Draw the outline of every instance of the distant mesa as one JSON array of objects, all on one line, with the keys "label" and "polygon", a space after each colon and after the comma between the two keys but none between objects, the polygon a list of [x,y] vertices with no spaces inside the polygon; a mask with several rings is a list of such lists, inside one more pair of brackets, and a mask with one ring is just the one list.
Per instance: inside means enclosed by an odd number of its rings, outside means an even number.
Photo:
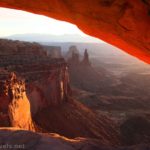
[{"label": "distant mesa", "polygon": [[82,66],[80,65],[85,66],[90,66],[91,64],[89,58],[88,50],[86,49],[85,49],[83,58],[82,59],[84,60],[80,61],[81,56],[79,52],[79,51],[76,46],[72,45],[74,46],[70,46],[70,47],[66,55],[66,56],[68,59],[68,64],[71,65],[76,65],[80,66],[78,65]]},{"label": "distant mesa", "polygon": [[89,59],[89,55],[87,49],[85,49],[84,54],[83,60],[82,60],[81,64],[85,66],[90,66],[91,64]]},{"label": "distant mesa", "polygon": [[62,58],[62,56],[61,47],[59,46],[44,46],[46,51],[47,51],[47,54],[53,58]]},{"label": "distant mesa", "polygon": [[72,65],[74,64],[75,65],[79,64],[80,58],[79,59],[80,55],[79,57],[79,51],[75,45],[71,45],[73,46],[70,46],[68,51],[66,55],[67,60],[68,58],[68,63]]},{"label": "distant mesa", "polygon": [[15,40],[27,41],[34,42],[34,41],[39,42],[75,42],[80,43],[78,42],[83,43],[81,42],[86,43],[99,43],[103,42],[98,39],[87,35],[73,34],[66,34],[60,35],[44,34],[36,34],[32,33],[30,34],[21,34],[13,35],[5,37],[5,38]]}]

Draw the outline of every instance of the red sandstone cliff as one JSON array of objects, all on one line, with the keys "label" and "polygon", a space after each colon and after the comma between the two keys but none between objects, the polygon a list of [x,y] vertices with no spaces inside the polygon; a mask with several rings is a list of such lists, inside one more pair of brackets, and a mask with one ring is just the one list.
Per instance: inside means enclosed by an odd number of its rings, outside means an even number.
[{"label": "red sandstone cliff", "polygon": [[37,113],[38,111],[43,109],[44,108],[52,106],[56,106],[60,105],[66,101],[69,100],[69,96],[71,96],[71,91],[69,81],[68,69],[66,65],[63,64],[59,66],[61,67],[48,68],[50,69],[50,72],[48,72],[44,73],[40,80],[38,80],[31,82],[28,84],[27,85],[27,95],[29,100],[31,104],[31,108],[33,115]]},{"label": "red sandstone cliff", "polygon": [[26,92],[25,84],[23,79],[19,79],[14,73],[9,73],[1,70],[1,76],[0,74],[1,79],[0,88],[1,86],[0,92],[1,110],[0,108],[1,114],[0,113],[1,122],[1,126],[7,126],[18,127],[24,129],[31,130],[35,130],[34,124],[33,124],[31,116],[30,107],[30,103],[27,97]]}]

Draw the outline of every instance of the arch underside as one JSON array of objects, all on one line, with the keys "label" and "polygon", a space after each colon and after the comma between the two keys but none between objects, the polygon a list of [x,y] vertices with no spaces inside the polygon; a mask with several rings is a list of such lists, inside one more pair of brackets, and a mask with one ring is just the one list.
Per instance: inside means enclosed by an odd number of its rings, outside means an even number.
[{"label": "arch underside", "polygon": [[34,13],[39,14],[45,15],[59,20],[63,20],[75,24],[85,33],[103,40],[115,46],[136,57],[150,64],[150,1],[148,0],[89,0],[84,1],[82,0],[29,0],[31,1],[23,0],[0,0],[0,7],[4,7],[16,9],[23,10]]}]

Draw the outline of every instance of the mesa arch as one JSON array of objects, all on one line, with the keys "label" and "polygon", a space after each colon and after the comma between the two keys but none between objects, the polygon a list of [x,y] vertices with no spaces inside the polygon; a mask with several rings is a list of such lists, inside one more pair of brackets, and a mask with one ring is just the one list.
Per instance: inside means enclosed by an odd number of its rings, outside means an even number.
[{"label": "mesa arch", "polygon": [[84,32],[88,34],[99,38],[111,44],[116,46],[130,54],[150,64],[150,0],[85,0],[87,1],[81,0],[29,0],[31,1],[23,0],[0,0],[0,7],[4,7],[28,11],[33,13],[45,15],[59,20],[63,20],[75,24]]}]

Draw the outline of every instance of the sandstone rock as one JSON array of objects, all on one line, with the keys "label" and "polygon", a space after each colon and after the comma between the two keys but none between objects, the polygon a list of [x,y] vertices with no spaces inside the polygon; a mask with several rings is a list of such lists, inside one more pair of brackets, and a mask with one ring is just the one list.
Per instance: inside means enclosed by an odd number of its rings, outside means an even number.
[{"label": "sandstone rock", "polygon": [[128,53],[139,58],[144,61],[150,63],[150,58],[149,60],[150,52],[149,54],[150,48],[150,25],[149,27],[150,21],[150,5],[148,0],[131,0],[133,1],[125,0],[96,0],[92,1],[90,0],[84,1],[62,0],[51,0],[50,2],[46,0],[38,1],[38,4],[36,1],[32,0],[29,3],[25,0],[0,0],[0,7],[6,7],[24,10],[34,13],[45,15],[53,18],[70,22],[77,25],[81,30],[88,34],[99,38],[105,41],[122,49]]},{"label": "sandstone rock", "polygon": [[71,139],[61,136],[57,134],[44,134],[27,131],[22,130],[15,128],[1,128],[0,131],[0,147],[2,150],[9,149],[11,149],[10,148],[14,150],[19,149],[40,150],[84,150],[124,150],[122,149],[129,150],[145,150],[150,149],[150,147],[147,145],[137,145],[129,147],[110,147],[99,144],[99,142],[98,141],[94,139],[84,138],[79,138]]},{"label": "sandstone rock", "polygon": [[[4,107],[0,104],[2,111],[0,118],[3,126],[18,127],[23,129],[30,130],[46,132],[54,132],[59,133],[68,137],[76,137],[80,136],[83,137],[98,138],[101,144],[110,145],[114,145],[119,144],[118,133],[116,129],[116,125],[110,119],[105,116],[98,116],[91,110],[87,108],[78,102],[71,98],[71,91],[69,81],[68,68],[67,64],[63,58],[52,58],[39,51],[44,50],[40,48],[35,58],[32,47],[36,46],[36,44],[27,43],[27,46],[24,42],[24,47],[28,47],[32,50],[28,53],[26,53],[26,49],[12,49],[12,51],[9,50],[10,45],[15,45],[19,48],[22,43],[17,41],[3,40],[2,43],[4,43],[2,52],[0,49],[0,57],[2,61],[1,63],[2,71],[0,74],[0,78],[2,82],[0,82],[0,99],[4,105]],[[3,49],[5,51],[3,54]],[[35,125],[33,122],[34,119]]]},{"label": "sandstone rock", "polygon": [[2,128],[4,129],[0,129],[0,137],[1,137],[0,141],[1,145],[1,149],[11,148],[14,149],[18,147],[23,148],[21,149],[26,149],[45,150],[50,150],[48,149],[54,150],[58,149],[59,150],[76,150],[80,149],[85,150],[93,150],[94,148],[98,149],[99,147],[96,140],[82,138],[70,139],[67,138],[59,135],[57,134],[44,134],[36,133],[28,131],[21,130],[14,128]]},{"label": "sandstone rock", "polygon": [[7,73],[5,75],[7,79],[2,81],[0,86],[4,88],[1,89],[0,99],[2,103],[2,104],[4,103],[5,105],[1,105],[1,117],[3,116],[3,119],[1,118],[1,122],[3,122],[2,126],[10,126],[24,128],[22,129],[34,130],[34,126],[32,121],[30,109],[30,104],[25,92],[25,84],[23,80],[24,79],[20,79],[13,73]]},{"label": "sandstone rock", "polygon": [[[52,72],[47,72],[41,79],[34,82],[30,82],[27,86],[27,94],[29,99],[31,103],[31,109],[33,113],[34,114],[35,114],[40,110],[46,107],[53,106],[61,105],[64,101],[67,101],[71,93],[71,91],[69,83],[69,78],[67,66],[63,66],[60,68],[56,68],[52,70],[50,71]],[[48,69],[50,69],[49,67]]]},{"label": "sandstone rock", "polygon": [[[53,58],[50,56],[46,55],[46,52],[44,48],[40,45],[35,43],[23,42],[14,41],[8,40],[0,40],[0,47],[3,47],[3,49],[0,49],[1,67],[6,69],[11,72],[11,71],[15,71],[16,72],[25,79],[26,86],[26,90],[25,91],[30,102],[31,102],[32,112],[36,111],[48,105],[56,105],[60,104],[64,101],[67,100],[67,95],[68,97],[70,93],[68,69],[67,64],[63,58]],[[34,54],[36,50],[37,50],[37,54]],[[9,48],[12,47],[11,49]],[[28,54],[27,52],[28,49]]]},{"label": "sandstone rock", "polygon": [[119,136],[117,128],[114,122],[107,117],[103,115],[98,116],[91,110],[75,100],[74,100],[70,98],[70,101],[57,106],[49,107],[42,110],[37,113],[34,118],[36,124],[46,130],[46,132],[55,133],[57,133],[66,137],[72,138],[79,137],[93,138],[98,139],[101,144],[108,145],[118,145],[119,143]]}]

